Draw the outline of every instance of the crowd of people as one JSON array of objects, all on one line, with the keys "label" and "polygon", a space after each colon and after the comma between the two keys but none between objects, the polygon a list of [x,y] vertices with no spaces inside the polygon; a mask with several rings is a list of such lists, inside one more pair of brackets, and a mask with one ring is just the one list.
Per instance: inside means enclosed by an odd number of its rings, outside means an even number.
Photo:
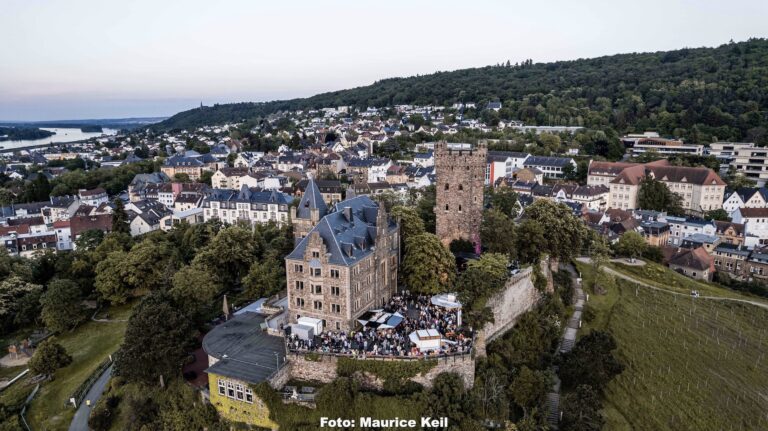
[{"label": "crowd of people", "polygon": [[[383,309],[387,313],[399,313],[404,319],[393,327],[380,327],[364,326],[355,331],[325,331],[308,340],[303,340],[295,334],[288,335],[288,348],[293,351],[307,351],[358,356],[402,356],[406,357],[451,355],[471,352],[474,333],[472,328],[463,328],[459,326],[457,309],[440,307],[431,303],[431,296],[410,294],[407,290],[391,298],[389,302]],[[421,351],[409,338],[412,331],[434,329],[441,334],[440,348]]]}]

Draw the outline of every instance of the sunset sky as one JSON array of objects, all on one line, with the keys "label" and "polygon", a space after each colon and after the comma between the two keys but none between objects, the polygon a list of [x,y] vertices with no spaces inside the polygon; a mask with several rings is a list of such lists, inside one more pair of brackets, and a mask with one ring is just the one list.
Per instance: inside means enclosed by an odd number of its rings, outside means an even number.
[{"label": "sunset sky", "polygon": [[165,116],[203,104],[290,98],[369,84],[375,80],[528,59],[537,62],[572,59],[620,53],[709,46],[767,36],[768,0],[698,1],[653,0],[643,1],[436,1],[348,1],[160,0],[91,1],[87,0],[2,0],[0,23],[0,120],[36,120]]}]

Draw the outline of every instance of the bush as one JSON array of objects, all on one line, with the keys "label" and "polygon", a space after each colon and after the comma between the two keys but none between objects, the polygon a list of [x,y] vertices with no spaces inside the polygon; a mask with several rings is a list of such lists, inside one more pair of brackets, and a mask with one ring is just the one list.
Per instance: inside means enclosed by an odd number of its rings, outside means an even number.
[{"label": "bush", "polygon": [[52,337],[40,343],[28,364],[30,371],[33,375],[41,374],[49,376],[52,376],[56,370],[68,365],[72,362],[72,357],[68,354],[63,346],[56,342],[55,338]]},{"label": "bush", "polygon": [[88,421],[89,427],[96,431],[108,431],[116,415],[114,410],[119,402],[119,398],[113,395],[102,399],[97,402],[90,415]]},{"label": "bush", "polygon": [[339,376],[348,377],[353,377],[355,373],[367,373],[375,376],[379,378],[383,381],[385,391],[393,393],[406,393],[417,391],[421,386],[414,383],[409,383],[409,379],[417,375],[426,373],[437,365],[437,360],[431,360],[423,359],[404,361],[393,361],[359,360],[350,358],[340,357],[337,363],[337,372]]}]

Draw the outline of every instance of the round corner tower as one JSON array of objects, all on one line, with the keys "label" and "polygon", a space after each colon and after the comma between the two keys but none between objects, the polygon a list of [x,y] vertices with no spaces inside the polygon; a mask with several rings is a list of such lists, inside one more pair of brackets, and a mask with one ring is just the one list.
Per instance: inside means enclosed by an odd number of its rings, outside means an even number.
[{"label": "round corner tower", "polygon": [[435,159],[436,189],[436,233],[444,245],[448,246],[453,240],[464,239],[472,242],[479,253],[480,247],[480,226],[482,218],[485,173],[487,164],[487,148],[484,142],[477,145],[439,142],[435,146],[434,155]]}]

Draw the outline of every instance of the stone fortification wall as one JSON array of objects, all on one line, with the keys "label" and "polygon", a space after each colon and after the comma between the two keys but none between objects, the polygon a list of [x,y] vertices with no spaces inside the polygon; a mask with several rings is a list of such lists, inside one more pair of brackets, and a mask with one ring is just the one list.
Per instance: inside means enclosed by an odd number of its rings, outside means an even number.
[{"label": "stone fortification wall", "polygon": [[[309,354],[296,353],[288,353],[288,360],[290,364],[291,375],[293,379],[326,383],[333,381],[338,376],[337,369],[338,356],[332,355]],[[437,359],[437,365],[424,374],[419,374],[409,379],[428,388],[432,386],[432,382],[437,375],[443,372],[451,372],[459,374],[463,380],[466,387],[471,388],[474,382],[475,366],[475,360],[471,354],[445,357]],[[383,382],[374,376],[365,376],[364,381],[366,388],[383,390]],[[412,361],[421,359],[376,358],[360,359],[360,360],[373,361]]]}]

